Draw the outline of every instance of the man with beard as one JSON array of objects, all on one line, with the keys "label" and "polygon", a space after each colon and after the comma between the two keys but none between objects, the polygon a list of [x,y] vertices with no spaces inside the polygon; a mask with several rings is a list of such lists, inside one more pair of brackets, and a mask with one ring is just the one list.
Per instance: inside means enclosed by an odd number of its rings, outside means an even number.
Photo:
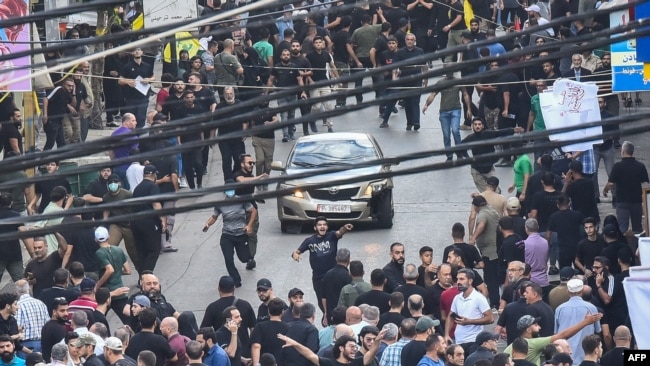
[{"label": "man with beard", "polygon": [[[474,117],[472,121],[472,127],[473,133],[465,138],[461,143],[467,143],[493,139],[508,136],[517,133],[522,133],[526,130],[520,127],[514,127],[496,130],[485,130],[485,124],[483,119],[479,117]],[[486,161],[471,163],[471,174],[475,185],[479,191],[479,193],[485,191],[487,184],[487,179],[494,175],[494,160]],[[491,154],[495,152],[494,145],[483,145],[472,148],[471,150],[473,158],[482,155]]]},{"label": "man with beard", "polygon": [[137,84],[147,86],[156,79],[153,72],[153,66],[143,61],[142,57],[143,53],[142,48],[138,47],[133,50],[132,55],[133,59],[121,68],[118,84],[122,86],[128,86],[128,88],[123,88],[124,98],[125,102],[124,111],[132,113],[136,118],[138,128],[143,128],[145,124],[146,116],[149,100],[148,94],[143,94],[140,90],[136,89]]},{"label": "man with beard", "polygon": [[15,317],[18,309],[17,299],[18,299],[16,295],[12,293],[4,293],[0,295],[0,334],[4,334],[8,335],[12,338],[16,348],[29,354],[30,350],[23,346],[22,342],[24,335],[21,328],[19,328],[17,321]]},{"label": "man with beard", "polygon": [[153,352],[156,356],[156,366],[162,366],[166,363],[178,361],[178,354],[173,350],[164,336],[154,333],[156,325],[156,313],[153,309],[147,308],[142,310],[139,317],[142,328],[140,332],[136,334],[130,339],[126,354],[133,359],[137,359],[139,354],[143,351],[147,350]]},{"label": "man with beard", "polygon": [[[22,136],[19,130],[22,126],[22,116],[20,110],[16,108],[9,117],[9,123],[2,123],[2,129],[0,129],[0,142],[4,151],[3,159],[7,159],[9,153],[12,152],[22,155],[23,151]],[[6,117],[2,116],[2,120]]]},{"label": "man with beard", "polygon": [[146,296],[149,300],[152,309],[156,311],[158,319],[163,319],[166,317],[173,317],[177,318],[181,315],[174,307],[172,304],[168,303],[165,297],[161,292],[161,286],[158,278],[151,271],[141,273],[140,282],[141,289],[140,293],[135,294],[130,297],[127,304],[123,307],[123,314],[127,316],[133,316],[131,307],[134,301],[137,296],[142,295]]},{"label": "man with beard", "polygon": [[271,301],[277,299],[282,302],[283,306],[282,311],[286,310],[287,308],[286,304],[281,300],[275,296],[272,285],[271,281],[265,278],[263,278],[257,281],[257,293],[258,297],[262,303],[258,306],[257,321],[258,323],[264,321],[270,320],[269,307]]},{"label": "man with beard", "polygon": [[[321,82],[329,80],[327,69],[329,65],[329,72],[332,76],[332,80],[339,77],[337,69],[333,59],[329,52],[325,51],[325,40],[319,36],[315,36],[312,42],[313,46],[313,50],[306,55],[311,65],[313,73],[311,77],[314,82]],[[332,89],[330,85],[322,85],[319,87],[312,89],[311,97],[323,97],[332,94]],[[334,107],[329,99],[315,103],[311,110],[328,112],[332,111]],[[324,123],[328,128],[328,132],[333,132],[333,126],[332,117],[324,118]]]},{"label": "man with beard", "polygon": [[[84,366],[104,366],[104,364],[98,357],[95,352],[95,348],[97,344],[97,342],[94,335],[90,333],[79,335],[79,338],[70,344],[79,350],[79,356],[85,359]],[[103,354],[103,345],[101,351]]]},{"label": "man with beard", "polygon": [[64,298],[54,298],[54,309],[52,312],[52,317],[44,326],[41,333],[41,343],[43,358],[46,360],[51,360],[51,355],[52,347],[63,339],[66,335],[66,323],[68,319],[68,301]]},{"label": "man with beard", "polygon": [[172,87],[170,90],[170,94],[165,101],[160,112],[166,115],[171,120],[175,120],[179,119],[178,113],[178,109],[182,106],[183,102],[183,94],[186,88],[184,80],[181,78],[177,78],[172,85]]},{"label": "man with beard", "polygon": [[54,284],[53,274],[55,270],[61,267],[63,258],[67,250],[67,243],[60,234],[56,233],[57,240],[59,244],[58,250],[54,251],[48,255],[48,247],[44,237],[34,237],[33,244],[34,258],[29,261],[25,267],[24,277],[27,279],[32,287],[32,292],[34,297],[38,297],[44,289],[52,287]]},{"label": "man with beard", "polygon": [[460,344],[468,355],[473,348],[476,337],[483,330],[483,326],[493,322],[493,314],[486,298],[473,288],[474,272],[470,269],[462,269],[458,271],[457,280],[457,288],[461,293],[454,298],[448,317],[445,324],[445,336],[446,340],[451,341],[450,332],[452,325],[456,323],[455,335],[456,343]]},{"label": "man with beard", "polygon": [[[103,203],[103,198],[108,192],[108,179],[112,173],[112,167],[104,167],[99,170],[99,175],[97,179],[90,182],[85,188],[85,192],[82,197],[86,203],[87,203],[91,206],[94,206]],[[102,220],[102,211],[100,210],[93,214],[95,220]]]},{"label": "man with beard", "polygon": [[[421,94],[417,94],[403,98],[407,124],[406,129],[408,132],[412,129],[416,131],[420,130],[420,107],[419,105]],[[412,58],[416,58],[424,55],[424,51],[420,48],[416,46],[416,38],[414,34],[408,33],[405,38],[406,46],[398,50],[393,61],[396,62],[404,61]],[[411,78],[428,71],[426,64],[422,66],[418,65],[405,65],[399,68],[393,69],[393,80],[397,80],[401,78]],[[428,78],[417,79],[404,82],[399,82],[399,86],[410,88],[427,87],[428,83]]]},{"label": "man with beard", "polygon": [[10,336],[6,334],[2,334],[0,337],[0,366],[25,366],[25,361],[19,357],[15,355],[15,349],[14,342]]},{"label": "man with beard", "polygon": [[418,363],[418,366],[445,366],[445,343],[443,337],[437,334],[433,334],[428,336],[425,342],[426,353]]},{"label": "man with beard", "polygon": [[526,287],[529,282],[524,282],[519,286],[515,288],[519,296],[517,300],[507,304],[504,308],[499,310],[499,317],[497,321],[497,325],[495,328],[495,333],[502,335],[506,335],[507,344],[511,344],[520,334],[518,327],[518,320],[523,316],[529,314],[528,305],[526,299],[524,296]]},{"label": "man with beard", "polygon": [[[338,248],[338,242],[345,234],[353,229],[353,225],[348,223],[344,225],[337,231],[328,231],[328,223],[326,217],[318,216],[314,222],[314,230],[316,234],[306,238],[296,250],[292,253],[292,257],[296,262],[300,262],[300,255],[309,249],[310,254],[309,258],[312,271],[312,281],[315,293],[318,299],[323,299],[325,292],[324,284],[321,281],[325,274],[336,265],[336,255]],[[319,300],[318,304],[323,312],[322,304]]]},{"label": "man with beard", "polygon": [[[212,327],[202,327],[197,334],[197,342],[202,346],[203,356],[203,363],[208,366],[230,366],[230,361],[225,351],[217,342],[216,334]],[[192,353],[188,353],[191,363],[197,363],[198,359]],[[193,341],[187,344],[188,346],[195,347],[192,343]]]},{"label": "man with beard", "polygon": [[[496,274],[499,285],[503,285],[504,283],[509,283],[507,278],[509,263],[516,261],[525,261],[525,252],[523,246],[523,239],[518,234],[514,232],[514,223],[511,217],[506,216],[499,219],[498,226],[503,239],[498,255],[498,261]],[[496,294],[498,296],[498,290]]]},{"label": "man with beard", "polygon": [[[267,88],[271,88],[276,87],[281,89],[303,87],[303,77],[297,67],[292,61],[291,50],[286,49],[281,51],[280,60],[271,71],[267,84]],[[294,139],[295,126],[285,126],[282,128],[283,134],[282,142],[288,142],[289,139]],[[294,93],[277,99],[278,106],[283,106],[294,102],[298,99]],[[285,111],[281,112],[281,121],[286,122],[295,119],[295,107]],[[307,93],[301,90],[299,95],[301,99],[306,99]],[[273,147],[269,150],[273,151]]]},{"label": "man with beard", "polygon": [[[291,43],[291,55],[290,62],[295,65],[300,76],[303,80],[303,85],[305,85],[311,81],[311,77],[313,74],[310,61],[302,54],[302,46],[300,40],[294,39]],[[303,122],[303,135],[309,135],[309,129],[313,133],[318,132],[315,121]],[[301,116],[305,116],[311,113],[311,105],[308,103],[302,103],[300,106]],[[304,100],[308,100],[309,93],[305,92],[304,98],[301,91],[299,96]]]},{"label": "man with beard", "polygon": [[361,358],[356,358],[356,353],[358,348],[354,338],[350,336],[345,335],[336,340],[333,349],[333,354],[336,359],[327,359],[319,357],[308,348],[296,341],[284,335],[278,335],[278,338],[286,343],[284,347],[293,347],[299,353],[313,364],[319,366],[327,366],[350,365],[354,366],[371,365],[374,359],[386,331],[382,330],[376,337],[370,350]]},{"label": "man with beard", "polygon": [[[135,241],[140,271],[148,270],[153,271],[156,265],[160,252],[161,233],[166,232],[166,216],[155,216],[139,218],[131,221],[131,227]],[[157,183],[157,168],[153,165],[149,164],[145,166],[143,173],[143,180],[133,191],[133,198],[149,197],[161,194]],[[157,200],[156,202],[144,203],[134,206],[132,211],[135,213],[158,211],[162,209],[161,203]]]},{"label": "man with beard", "polygon": [[[581,329],[600,320],[603,315],[599,313],[585,315],[583,320],[566,328],[554,335],[546,337],[539,337],[539,333],[541,328],[537,319],[530,315],[523,315],[518,321],[517,327],[521,332],[521,338],[525,339],[528,343],[528,352],[525,359],[537,365],[540,365],[540,357],[545,347],[559,339],[567,339],[578,333]],[[511,343],[503,352],[513,355],[513,345]]]},{"label": "man with beard", "polygon": [[[202,189],[202,184],[204,169],[202,158],[202,147],[196,147],[182,152],[183,167],[185,176],[190,189]],[[202,104],[196,101],[196,91],[188,89],[183,94],[183,104],[178,111],[178,118],[182,120],[186,118],[194,118],[203,115],[208,111],[204,108]],[[194,130],[180,134],[178,140],[181,145],[193,143],[197,141],[201,141],[205,139],[204,131]],[[195,125],[200,122],[194,122]],[[195,183],[195,176],[196,178],[196,186]]]},{"label": "man with beard", "polygon": [[466,358],[464,362],[468,365],[474,365],[476,361],[483,359],[489,360],[491,362],[498,351],[497,347],[497,343],[500,337],[499,334],[494,334],[490,332],[485,331],[477,334],[476,341],[477,349]]},{"label": "man with beard", "polygon": [[122,342],[119,338],[115,337],[110,337],[105,340],[104,347],[104,357],[107,363],[111,366],[137,366],[132,361],[124,357],[123,351],[124,347]]},{"label": "man with beard", "polygon": [[[248,128],[248,122],[240,122],[232,123],[228,121],[235,117],[242,112],[232,107],[241,102],[235,98],[235,89],[229,86],[224,88],[223,92],[224,100],[217,105],[218,119],[223,122],[218,129],[218,136],[222,136],[240,132]],[[233,180],[236,167],[239,163],[238,159],[240,155],[245,153],[245,147],[243,137],[239,136],[223,140],[218,143],[220,152],[222,157],[222,168],[224,181]],[[223,113],[219,114],[223,109],[228,109]]]},{"label": "man with beard", "polygon": [[404,245],[398,242],[396,242],[390,245],[390,251],[391,261],[383,267],[384,274],[386,278],[386,282],[384,286],[384,291],[391,294],[398,286],[406,284],[403,276],[404,274],[405,252]]},{"label": "man with beard", "polygon": [[507,282],[504,286],[500,301],[500,304],[498,309],[500,314],[502,312],[506,305],[514,301],[519,298],[518,291],[519,286],[522,282],[530,280],[524,276],[526,265],[523,261],[515,260],[507,264]]}]

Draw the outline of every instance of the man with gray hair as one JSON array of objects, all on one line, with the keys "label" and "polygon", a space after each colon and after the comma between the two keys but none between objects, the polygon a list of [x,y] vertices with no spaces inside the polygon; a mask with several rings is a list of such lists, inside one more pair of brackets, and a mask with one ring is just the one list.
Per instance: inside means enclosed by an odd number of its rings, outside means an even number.
[{"label": "man with gray hair", "polygon": [[403,347],[416,337],[416,319],[408,318],[402,321],[400,325],[399,330],[401,337],[398,341],[390,345],[385,348],[380,359],[379,366],[401,366],[401,354]]},{"label": "man with gray hair", "polygon": [[189,360],[189,365],[203,365],[202,358],[204,354],[203,348],[198,341],[192,340],[187,343],[185,347],[186,347],[186,353]]},{"label": "man with gray hair", "polygon": [[368,305],[366,306],[361,307],[362,311],[362,322],[364,322],[368,324],[376,327],[378,323],[380,315],[379,307],[373,306]]},{"label": "man with gray hair", "polygon": [[68,362],[68,346],[62,343],[60,343],[53,346],[51,352],[51,360],[52,362],[47,365],[54,366],[67,366]]},{"label": "man with gray hair", "polygon": [[376,357],[377,360],[381,360],[382,355],[385,349],[389,346],[396,343],[399,335],[399,331],[398,326],[392,323],[388,323],[383,326],[381,330],[385,332],[384,337],[381,341],[381,343],[378,351]]},{"label": "man with gray hair", "polygon": [[643,211],[642,206],[642,185],[649,182],[649,178],[645,165],[634,158],[634,145],[629,141],[625,141],[621,147],[621,154],[622,160],[614,164],[611,171],[607,185],[603,188],[603,196],[607,197],[608,192],[615,187],[616,199],[616,214],[619,224],[619,228],[624,234],[629,229],[631,220],[631,225],[632,231],[636,234],[643,231],[642,220]]},{"label": "man with gray hair", "polygon": [[[233,134],[247,129],[249,125],[247,121],[233,122],[227,122],[236,117],[242,112],[237,108],[233,108],[240,102],[236,97],[235,89],[230,86],[226,86],[219,92],[222,100],[217,106],[216,111],[218,120],[229,123],[219,126],[217,136],[223,136],[229,134]],[[246,152],[244,142],[241,136],[223,140],[218,143],[219,148],[222,158],[222,168],[224,181],[235,180],[234,173],[241,167],[240,156]],[[218,70],[222,69],[219,66]]]},{"label": "man with gray hair", "polygon": [[81,311],[73,312],[71,324],[73,328],[73,331],[77,333],[80,337],[84,335],[88,334],[96,341],[94,352],[97,356],[104,354],[103,353],[104,340],[99,336],[89,331],[88,326],[88,318],[86,312]]},{"label": "man with gray hair", "polygon": [[[404,268],[403,277],[405,281],[405,284],[399,286],[394,290],[403,294],[405,299],[409,299],[413,295],[420,295],[420,300],[426,297],[426,290],[420,286],[419,287],[416,283],[419,275],[418,268],[415,264],[409,263]],[[403,307],[401,313],[405,318],[414,317],[409,308]]]},{"label": "man with gray hair", "polygon": [[352,279],[348,270],[348,266],[350,262],[350,251],[345,248],[339,248],[336,255],[336,265],[326,273],[322,280],[323,283],[326,284],[324,296],[321,300],[323,305],[325,321],[329,324],[333,322],[332,315],[333,309],[337,306],[341,291],[343,287],[351,283]]},{"label": "man with gray hair", "polygon": [[122,353],[124,354],[129,344],[130,339],[134,332],[125,326],[123,326],[114,331],[114,337],[120,340],[122,344]]},{"label": "man with gray hair", "polygon": [[29,284],[26,280],[22,279],[15,282],[16,292],[19,298],[17,302],[18,308],[15,316],[17,324],[22,330],[23,336],[22,345],[30,349],[34,352],[41,352],[41,331],[46,322],[50,319],[46,305],[41,301],[30,296],[30,288]]},{"label": "man with gray hair", "polygon": [[543,288],[547,288],[549,286],[549,282],[547,273],[548,253],[548,241],[540,235],[538,223],[536,219],[527,219],[525,223],[526,232],[528,236],[524,241],[525,249],[525,262],[531,266],[531,276],[530,280],[538,284]]}]

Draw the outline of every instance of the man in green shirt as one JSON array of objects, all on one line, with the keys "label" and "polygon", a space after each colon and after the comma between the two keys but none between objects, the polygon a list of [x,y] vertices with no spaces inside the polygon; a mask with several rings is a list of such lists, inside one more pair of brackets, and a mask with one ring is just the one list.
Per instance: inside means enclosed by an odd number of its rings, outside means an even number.
[{"label": "man in green shirt", "polygon": [[273,67],[274,63],[273,55],[274,51],[273,52],[273,47],[268,41],[270,34],[269,30],[266,28],[262,28],[259,34],[260,38],[261,39],[252,46],[256,50],[260,57],[268,66]]},{"label": "man in green shirt", "polygon": [[[525,199],[525,194],[529,180],[529,179],[533,172],[533,168],[532,163],[530,159],[527,154],[523,153],[518,156],[513,166],[514,174],[514,181],[512,185],[508,188],[508,192],[511,193],[516,190],[516,195],[519,199],[523,206]],[[523,212],[528,212],[527,208],[523,208]]]},{"label": "man in green shirt", "polygon": [[[537,90],[537,94],[531,97],[531,108],[529,114],[526,132],[535,131],[545,131],[546,127],[541,108],[540,99],[540,94],[547,89],[548,85],[546,80],[535,80]],[[534,160],[537,161],[539,157],[546,152],[539,150],[535,150],[534,155]],[[541,144],[549,141],[547,137],[544,138],[536,139],[534,144]]]},{"label": "man in green shirt", "polygon": [[131,274],[131,269],[123,250],[109,243],[109,231],[104,227],[100,226],[95,229],[95,239],[99,245],[99,249],[95,253],[100,268],[99,273],[100,277],[95,288],[108,287],[111,292],[111,309],[119,316],[123,323],[126,323],[126,317],[123,313],[123,310],[128,301],[128,296],[129,288],[124,286],[122,276]]},{"label": "man in green shirt", "polygon": [[[547,337],[537,338],[541,328],[538,323],[541,319],[533,317],[529,315],[525,315],[520,318],[517,323],[517,328],[522,332],[521,337],[526,339],[528,343],[528,353],[525,359],[539,366],[541,361],[540,357],[545,347],[559,339],[568,339],[577,333],[583,328],[600,320],[602,316],[601,312],[596,314],[587,314],[582,321],[551,336]],[[504,351],[512,356],[512,345],[509,345]]]}]

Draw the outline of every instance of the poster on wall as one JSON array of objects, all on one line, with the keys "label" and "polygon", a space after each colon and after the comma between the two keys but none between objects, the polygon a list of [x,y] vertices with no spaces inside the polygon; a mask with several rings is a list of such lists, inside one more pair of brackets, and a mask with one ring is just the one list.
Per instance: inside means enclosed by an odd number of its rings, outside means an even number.
[{"label": "poster on wall", "polygon": [[145,28],[172,24],[198,18],[197,4],[196,0],[144,0],[143,2],[144,24]]},{"label": "poster on wall", "polygon": [[[14,92],[20,92],[31,91],[31,79],[27,78],[21,81],[15,82],[11,81],[17,78],[23,78],[31,73],[31,59],[29,55],[17,58],[9,59],[3,59],[0,63],[0,90],[6,90]],[[9,57],[13,54],[30,50],[31,28],[28,23],[24,23],[4,28],[0,28],[0,54],[4,57]],[[23,17],[29,14],[28,0],[0,0],[0,20],[4,20]]]}]

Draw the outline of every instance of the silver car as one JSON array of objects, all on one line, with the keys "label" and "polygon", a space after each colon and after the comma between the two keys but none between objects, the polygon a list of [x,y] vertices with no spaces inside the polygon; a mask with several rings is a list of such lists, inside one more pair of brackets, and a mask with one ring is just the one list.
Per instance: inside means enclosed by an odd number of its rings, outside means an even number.
[{"label": "silver car", "polygon": [[328,133],[301,137],[297,140],[290,153],[285,166],[282,162],[276,161],[272,163],[272,169],[281,171],[285,174],[293,175],[330,167],[350,166],[349,170],[292,180],[278,184],[278,189],[290,189],[294,192],[290,195],[278,197],[277,201],[278,217],[281,223],[281,228],[284,233],[290,225],[310,223],[318,216],[326,217],[330,221],[348,222],[357,221],[376,222],[380,228],[392,228],[394,214],[392,197],[393,181],[391,177],[368,181],[364,181],[320,188],[309,188],[304,185],[315,184],[376,173],[390,171],[390,165],[382,165],[354,168],[356,164],[384,158],[382,152],[375,138],[368,133]]}]

